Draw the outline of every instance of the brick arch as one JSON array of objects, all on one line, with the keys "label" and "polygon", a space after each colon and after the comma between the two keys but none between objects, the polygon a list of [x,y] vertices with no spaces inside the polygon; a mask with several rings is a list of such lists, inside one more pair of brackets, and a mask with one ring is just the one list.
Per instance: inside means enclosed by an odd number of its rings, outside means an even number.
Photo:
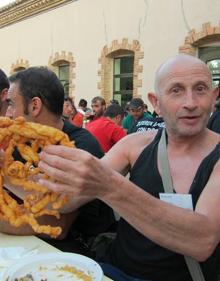
[{"label": "brick arch", "polygon": [[19,59],[14,63],[12,63],[10,71],[10,74],[12,74],[18,71],[19,70],[23,69],[27,69],[29,67],[29,63],[28,60],[23,59]]},{"label": "brick arch", "polygon": [[69,64],[69,96],[74,99],[75,99],[75,93],[74,95],[75,87],[74,80],[76,76],[75,72],[75,68],[76,64],[74,60],[74,58],[72,52],[68,52],[63,51],[59,52],[61,53],[57,52],[49,58],[48,66],[56,73],[57,71],[57,66],[62,62],[68,62]]},{"label": "brick arch", "polygon": [[98,76],[102,79],[98,84],[98,89],[101,90],[101,94],[105,99],[107,103],[112,99],[113,89],[113,57],[124,54],[134,54],[134,58],[133,91],[133,97],[138,97],[142,96],[138,92],[138,88],[142,86],[142,81],[139,77],[139,74],[143,72],[143,67],[140,63],[140,60],[144,58],[144,54],[141,50],[140,44],[137,40],[133,40],[132,43],[129,43],[127,38],[124,38],[120,43],[119,40],[114,40],[109,47],[106,45],[102,48],[101,56],[99,59],[99,64],[101,65],[101,69],[98,72]]},{"label": "brick arch", "polygon": [[195,29],[191,30],[186,37],[184,45],[180,46],[179,49],[179,53],[183,53],[193,55],[195,56],[196,55],[197,47],[200,46],[205,43],[211,43],[211,42],[220,40],[220,22],[218,26],[212,26],[210,22],[207,23],[204,23],[202,26],[202,30],[197,32]]}]

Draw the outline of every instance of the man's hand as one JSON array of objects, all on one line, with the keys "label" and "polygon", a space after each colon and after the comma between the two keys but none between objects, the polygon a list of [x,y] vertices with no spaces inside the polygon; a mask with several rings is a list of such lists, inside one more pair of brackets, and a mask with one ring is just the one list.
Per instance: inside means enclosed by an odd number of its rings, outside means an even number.
[{"label": "man's hand", "polygon": [[53,182],[48,180],[42,179],[39,180],[39,183],[56,192],[64,192],[73,194],[74,196],[89,197],[90,199],[99,198],[107,191],[107,183],[111,182],[111,177],[114,172],[89,153],[78,149],[69,148],[62,146],[53,146],[53,145],[45,148],[40,156],[41,161],[39,162],[39,166],[41,170],[51,177],[54,181]]}]

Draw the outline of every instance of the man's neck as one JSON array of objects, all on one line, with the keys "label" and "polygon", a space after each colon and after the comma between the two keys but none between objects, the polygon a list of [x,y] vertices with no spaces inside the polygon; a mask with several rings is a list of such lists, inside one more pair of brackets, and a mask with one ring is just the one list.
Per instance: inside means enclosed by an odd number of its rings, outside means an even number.
[{"label": "man's neck", "polygon": [[53,127],[57,129],[62,130],[63,128],[64,122],[61,116],[58,117],[53,115],[49,115],[51,116],[47,116],[47,118],[41,118],[37,120],[34,121],[40,123],[41,123],[41,124]]},{"label": "man's neck", "polygon": [[198,145],[199,143],[201,147],[205,142],[206,144],[208,134],[208,130],[204,129],[201,133],[194,136],[185,137],[183,136],[178,136],[171,134],[168,131],[168,146],[173,148],[172,149],[172,150],[176,150],[176,148],[179,152],[181,150],[184,151],[189,151],[195,149],[193,148],[197,148],[198,150]]},{"label": "man's neck", "polygon": [[7,109],[8,106],[7,103],[5,103],[3,102],[0,109],[0,116],[5,116]]}]

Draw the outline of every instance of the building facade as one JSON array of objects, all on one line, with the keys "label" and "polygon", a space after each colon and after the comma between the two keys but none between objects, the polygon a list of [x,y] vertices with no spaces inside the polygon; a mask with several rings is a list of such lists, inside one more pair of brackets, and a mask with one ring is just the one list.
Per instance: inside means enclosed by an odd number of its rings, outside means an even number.
[{"label": "building facade", "polygon": [[220,0],[84,0],[18,0],[0,9],[0,40],[1,44],[0,61],[0,66],[8,75],[31,66],[48,66],[56,72],[64,86],[65,93],[78,102],[81,97],[90,101],[94,96],[101,95],[108,101],[115,98],[123,105],[133,97],[142,97],[147,104],[147,93],[154,90],[154,78],[157,67],[166,59],[179,53],[185,53],[199,57],[208,64],[213,74],[213,81],[216,86],[220,83]]}]

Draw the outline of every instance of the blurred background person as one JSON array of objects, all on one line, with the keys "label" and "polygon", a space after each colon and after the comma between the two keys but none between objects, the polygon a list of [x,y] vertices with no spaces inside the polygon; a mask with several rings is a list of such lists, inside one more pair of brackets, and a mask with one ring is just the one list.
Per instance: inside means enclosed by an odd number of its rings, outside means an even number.
[{"label": "blurred background person", "polygon": [[126,131],[121,127],[122,120],[124,115],[123,109],[117,104],[113,104],[109,105],[104,113],[104,115],[94,121],[87,124],[86,128],[98,141],[102,149],[105,153],[108,152],[111,147],[118,141],[126,135]]},{"label": "blurred background person", "polygon": [[145,106],[143,100],[140,98],[133,98],[130,102],[128,106],[129,110],[129,114],[125,117],[122,123],[123,128],[126,129],[127,133],[128,134],[132,133],[133,128],[134,128],[138,121],[139,121],[143,118],[151,118],[151,115],[146,112],[145,111]]},{"label": "blurred background person", "polygon": [[65,97],[63,108],[63,114],[64,118],[69,120],[69,122],[76,126],[81,127],[83,126],[83,114],[82,114],[79,112],[77,110],[74,104],[74,103],[71,98],[67,97],[66,99]]},{"label": "blurred background person", "polygon": [[110,104],[115,104],[119,105],[119,104],[118,100],[112,99],[111,101],[110,99]]},{"label": "blurred background person", "polygon": [[215,110],[212,114],[208,122],[207,126],[209,129],[218,133],[220,133],[220,99],[219,99],[216,101]]},{"label": "blurred background person", "polygon": [[84,99],[80,99],[77,110],[79,110],[77,111],[84,115],[87,113],[92,112],[91,108],[87,107],[87,101]]},{"label": "blurred background person", "polygon": [[86,121],[87,121],[86,123],[93,121],[101,117],[104,113],[106,109],[106,102],[104,98],[100,96],[97,96],[93,98],[91,102],[92,112],[89,112],[85,114]]}]

